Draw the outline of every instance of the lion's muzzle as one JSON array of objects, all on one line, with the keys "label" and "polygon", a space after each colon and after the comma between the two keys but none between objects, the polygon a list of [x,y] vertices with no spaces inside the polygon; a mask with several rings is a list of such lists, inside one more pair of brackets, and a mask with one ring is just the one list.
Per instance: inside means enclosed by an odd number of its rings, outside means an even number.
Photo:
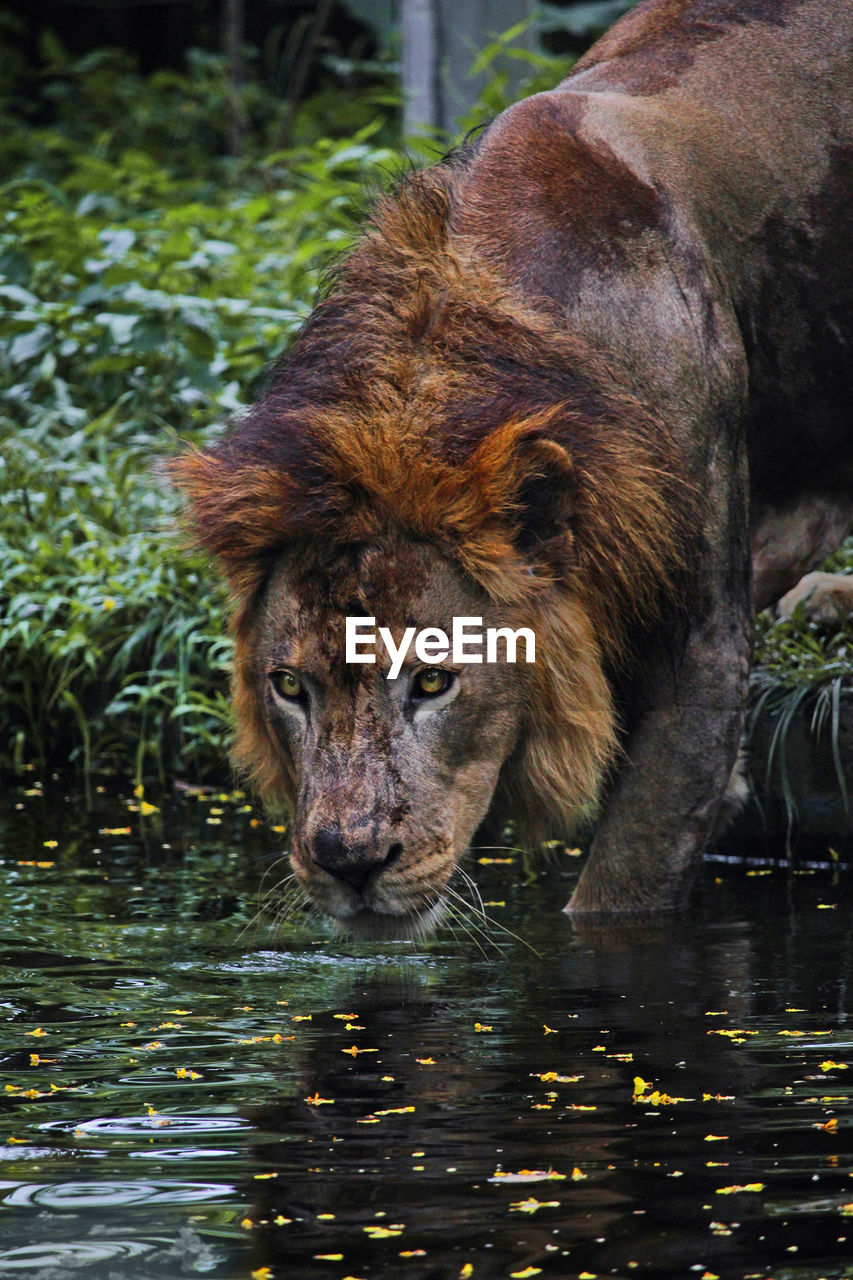
[{"label": "lion's muzzle", "polygon": [[311,841],[311,861],[321,869],[358,892],[363,893],[371,881],[377,879],[382,872],[393,865],[403,853],[403,845],[398,841],[387,846],[362,843],[350,844],[343,838],[338,823],[320,828]]}]

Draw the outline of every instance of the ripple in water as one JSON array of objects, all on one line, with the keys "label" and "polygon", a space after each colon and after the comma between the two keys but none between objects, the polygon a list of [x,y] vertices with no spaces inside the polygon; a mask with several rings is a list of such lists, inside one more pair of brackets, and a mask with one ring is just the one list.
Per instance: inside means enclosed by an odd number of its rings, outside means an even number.
[{"label": "ripple in water", "polygon": [[240,1131],[252,1127],[245,1121],[236,1117],[190,1116],[154,1114],[156,1115],[97,1118],[76,1122],[50,1121],[39,1126],[40,1130],[106,1137],[143,1135],[150,1136],[152,1132],[167,1132],[169,1136],[201,1135],[215,1133]]},{"label": "ripple in water", "polygon": [[155,1247],[154,1242],[129,1241],[122,1240],[94,1241],[89,1240],[32,1244],[0,1252],[0,1262],[4,1274],[12,1272],[31,1272],[36,1268],[58,1267],[62,1270],[73,1267],[79,1268],[95,1264],[140,1256]]},{"label": "ripple in water", "polygon": [[237,1189],[228,1184],[195,1183],[164,1180],[160,1181],[87,1181],[45,1184],[21,1184],[3,1198],[4,1207],[31,1208],[77,1211],[90,1208],[106,1208],[122,1206],[187,1204],[217,1199],[224,1200],[234,1195]]}]

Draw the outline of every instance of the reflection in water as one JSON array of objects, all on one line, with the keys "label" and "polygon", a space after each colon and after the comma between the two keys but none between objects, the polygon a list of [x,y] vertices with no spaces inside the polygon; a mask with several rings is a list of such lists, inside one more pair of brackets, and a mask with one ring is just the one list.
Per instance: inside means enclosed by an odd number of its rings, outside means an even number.
[{"label": "reflection in water", "polygon": [[[536,950],[497,932],[487,957],[448,936],[431,944],[352,947],[295,927],[277,940],[254,922],[263,869],[274,855],[237,805],[210,796],[141,824],[114,849],[103,833],[128,823],[35,798],[0,819],[4,875],[0,898],[3,1101],[0,1275],[123,1277],[217,1276],[426,1278],[605,1275],[830,1278],[849,1276],[853,1247],[853,1166],[849,1136],[853,1035],[848,1019],[852,919],[844,882],[828,873],[749,875],[743,865],[711,866],[689,915],[651,921],[573,922],[561,913],[575,873],[559,867],[532,885],[512,867],[478,868],[486,909]],[[218,807],[215,844],[205,815]],[[49,861],[40,857],[45,840],[56,838]]]}]

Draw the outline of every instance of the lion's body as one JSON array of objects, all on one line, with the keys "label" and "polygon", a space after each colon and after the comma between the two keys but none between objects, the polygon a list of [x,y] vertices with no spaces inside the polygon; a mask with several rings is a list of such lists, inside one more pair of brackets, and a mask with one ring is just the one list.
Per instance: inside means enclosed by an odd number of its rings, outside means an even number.
[{"label": "lion's body", "polygon": [[[850,403],[853,332],[853,224],[849,202],[853,140],[853,2],[842,0],[650,0],[617,24],[560,87],[511,107],[468,149],[388,196],[258,405],[213,452],[180,460],[177,478],[192,495],[198,539],[221,558],[236,592],[238,759],[265,791],[295,810],[293,858],[298,877],[330,913],[353,921],[432,917],[478,824],[513,817],[532,838],[561,832],[603,796],[594,847],[572,904],[578,911],[662,907],[682,902],[706,844],[738,747],[747,669],[753,559],[758,603],[780,594],[842,539],[853,517],[853,437]],[[535,626],[538,661],[528,670],[503,664],[456,672],[437,700],[415,696],[416,666],[383,685],[382,668],[346,668],[341,631],[344,614],[372,614],[397,633],[411,623],[445,628],[459,610],[502,624]],[[299,674],[301,701],[274,692],[281,669]]]}]

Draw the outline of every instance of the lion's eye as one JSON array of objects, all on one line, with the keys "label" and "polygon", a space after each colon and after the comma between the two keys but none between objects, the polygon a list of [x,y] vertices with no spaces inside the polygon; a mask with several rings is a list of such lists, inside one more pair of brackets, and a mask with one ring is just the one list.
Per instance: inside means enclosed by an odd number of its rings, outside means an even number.
[{"label": "lion's eye", "polygon": [[444,692],[449,688],[452,681],[452,674],[440,668],[425,668],[418,672],[414,681],[414,691],[417,696],[434,697]]},{"label": "lion's eye", "polygon": [[271,673],[270,679],[276,692],[281,697],[288,700],[298,700],[302,696],[304,687],[299,677],[292,671],[285,669]]}]

